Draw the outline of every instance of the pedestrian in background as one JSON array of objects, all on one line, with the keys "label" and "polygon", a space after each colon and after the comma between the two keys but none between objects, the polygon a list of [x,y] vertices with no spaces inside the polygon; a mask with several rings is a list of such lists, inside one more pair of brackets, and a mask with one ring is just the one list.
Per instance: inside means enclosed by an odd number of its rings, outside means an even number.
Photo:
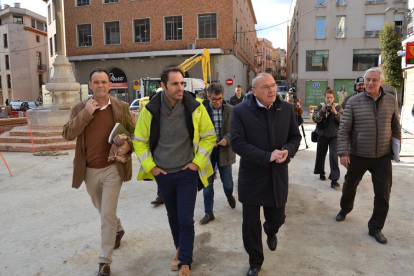
[{"label": "pedestrian in background", "polygon": [[273,77],[267,73],[260,73],[252,81],[253,96],[250,100],[238,105],[234,108],[231,123],[231,140],[233,151],[241,157],[240,163],[238,183],[239,200],[243,207],[243,219],[242,232],[244,247],[249,256],[250,267],[246,275],[251,276],[258,275],[264,260],[262,240],[262,229],[260,217],[260,210],[262,206],[265,219],[263,227],[267,237],[267,245],[271,251],[276,250],[277,244],[276,234],[285,221],[285,209],[288,193],[288,164],[298,150],[301,138],[291,105],[277,97],[276,89],[277,85]]},{"label": "pedestrian in background", "polygon": [[384,244],[388,242],[382,232],[389,208],[389,204],[392,182],[392,170],[391,139],[401,140],[401,127],[396,97],[385,92],[381,86],[385,79],[381,68],[375,67],[366,71],[364,76],[365,84],[365,91],[354,96],[348,101],[339,130],[338,151],[341,163],[347,170],[340,203],[341,210],[336,217],[336,221],[343,221],[353,208],[357,188],[362,177],[368,170],[371,174],[375,196],[373,213],[368,223],[369,235],[373,236],[379,243]]},{"label": "pedestrian in background", "polygon": [[240,85],[237,85],[235,89],[235,95],[230,98],[229,102],[232,106],[236,106],[237,105],[243,101],[244,95],[242,93],[242,89]]},{"label": "pedestrian in background", "polygon": [[348,100],[359,93],[363,92],[365,87],[364,80],[364,78],[363,77],[359,77],[357,78],[356,78],[354,86],[354,93],[351,94],[346,96],[341,105],[344,110],[345,110],[345,107]]},{"label": "pedestrian in background", "polygon": [[[232,174],[232,166],[236,161],[236,156],[231,147],[230,132],[230,124],[233,107],[224,101],[224,89],[222,85],[218,83],[213,83],[207,88],[208,93],[209,103],[205,105],[207,111],[214,126],[217,136],[217,140],[210,157],[213,168],[217,165],[220,174],[220,178],[223,184],[223,188],[230,207],[234,209],[236,206],[236,202],[233,193],[234,184]],[[215,219],[213,211],[214,201],[214,177],[213,175],[208,178],[209,185],[203,189],[205,212],[204,218],[200,220],[200,224],[206,224]]]},{"label": "pedestrian in background", "polygon": [[285,101],[291,104],[292,107],[294,111],[295,119],[297,123],[298,127],[303,124],[303,118],[302,116],[303,112],[303,108],[302,108],[300,99],[296,99],[296,101],[292,92],[288,92],[286,95]]},{"label": "pedestrian in background", "polygon": [[250,100],[252,96],[252,90],[251,92],[252,88],[252,87],[250,84],[246,90],[246,94],[243,99],[243,102]]},{"label": "pedestrian in background", "polygon": [[118,248],[125,232],[116,214],[118,201],[122,183],[131,179],[132,173],[132,161],[130,160],[125,163],[108,160],[111,144],[107,141],[116,122],[122,124],[131,134],[135,130],[130,113],[128,104],[110,96],[111,83],[109,73],[101,68],[94,68],[90,74],[89,87],[92,91],[93,97],[76,105],[72,108],[69,121],[64,126],[62,135],[68,142],[77,138],[74,162],[72,187],[78,189],[83,181],[95,207],[101,215],[101,241],[102,251],[99,257],[99,265],[98,276],[109,276],[113,250]]},{"label": "pedestrian in background", "polygon": [[194,213],[198,184],[208,185],[208,177],[214,173],[209,158],[216,141],[216,136],[214,128],[205,107],[188,92],[184,91],[184,74],[179,67],[168,67],[161,73],[161,86],[163,90],[155,95],[145,107],[139,116],[134,135],[133,146],[140,162],[138,180],[151,179],[156,181],[166,207],[168,219],[175,247],[175,254],[170,265],[171,270],[175,271],[179,270],[179,276],[189,276],[193,259],[194,239],[195,235],[194,226]]},{"label": "pedestrian in background", "polygon": [[319,174],[322,181],[326,180],[325,171],[325,159],[329,146],[329,152],[330,174],[328,178],[331,180],[331,188],[339,188],[340,186],[338,182],[340,176],[340,172],[338,164],[337,144],[339,125],[341,121],[343,110],[341,105],[334,103],[335,97],[335,91],[329,87],[327,87],[324,92],[324,97],[325,103],[318,105],[313,114],[312,119],[317,124],[316,128],[316,132],[318,135],[316,156],[314,174]]}]

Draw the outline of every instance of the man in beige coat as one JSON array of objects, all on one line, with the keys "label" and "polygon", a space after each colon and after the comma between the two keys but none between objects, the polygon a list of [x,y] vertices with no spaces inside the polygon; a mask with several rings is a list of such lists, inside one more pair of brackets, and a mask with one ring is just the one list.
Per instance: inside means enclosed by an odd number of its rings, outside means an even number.
[{"label": "man in beige coat", "polygon": [[120,221],[116,214],[118,199],[122,183],[131,179],[132,171],[132,164],[131,160],[121,164],[116,161],[107,161],[111,147],[107,140],[116,122],[122,124],[131,134],[135,129],[129,111],[129,105],[109,95],[111,84],[108,71],[101,68],[94,68],[90,74],[89,86],[93,93],[93,97],[76,105],[72,110],[68,123],[64,125],[62,136],[67,140],[77,139],[74,164],[72,187],[77,189],[85,182],[87,191],[91,197],[93,205],[97,208],[101,216],[101,239],[102,251],[99,257],[99,267],[98,276],[109,276],[113,250],[119,247],[124,231]]}]

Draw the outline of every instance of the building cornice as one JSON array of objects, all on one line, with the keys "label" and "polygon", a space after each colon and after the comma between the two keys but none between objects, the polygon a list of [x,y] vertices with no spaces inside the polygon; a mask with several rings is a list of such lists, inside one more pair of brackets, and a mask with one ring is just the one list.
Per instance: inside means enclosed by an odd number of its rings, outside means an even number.
[{"label": "building cornice", "polygon": [[[76,56],[72,56],[68,57],[70,62],[79,61],[85,61],[115,59],[122,59],[145,58],[149,58],[162,57],[192,55],[199,53],[201,49],[192,49],[190,50],[176,50],[160,51],[138,52],[123,53],[107,54],[85,55]],[[210,55],[224,55],[224,50],[220,48],[213,48],[209,49]]]},{"label": "building cornice", "polygon": [[35,28],[25,26],[24,29],[26,31],[28,31],[38,34],[45,36],[47,36],[47,33],[39,30],[37,29],[33,29]]},{"label": "building cornice", "polygon": [[8,14],[13,14],[17,15],[28,16],[33,18],[39,21],[42,21],[42,23],[46,24],[46,17],[43,16],[31,11],[27,9],[11,7],[9,7],[0,11],[0,17],[2,17]]}]

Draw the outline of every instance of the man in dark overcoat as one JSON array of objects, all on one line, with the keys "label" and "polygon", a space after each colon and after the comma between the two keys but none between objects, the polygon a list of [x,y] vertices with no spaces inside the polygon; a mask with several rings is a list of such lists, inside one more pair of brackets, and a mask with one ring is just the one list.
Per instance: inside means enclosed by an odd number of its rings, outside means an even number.
[{"label": "man in dark overcoat", "polygon": [[254,78],[252,84],[253,95],[251,99],[236,106],[233,111],[230,136],[233,151],[241,156],[238,183],[239,200],[243,206],[243,222],[242,231],[244,246],[249,256],[250,267],[246,276],[258,275],[264,260],[262,241],[261,237],[262,233],[260,217],[260,207],[263,206],[265,220],[263,227],[267,237],[267,244],[270,250],[275,251],[277,244],[276,234],[285,221],[285,206],[288,194],[288,164],[298,150],[302,138],[295,120],[293,110],[290,104],[279,99],[276,95],[277,84],[272,76],[266,73],[261,73]]}]

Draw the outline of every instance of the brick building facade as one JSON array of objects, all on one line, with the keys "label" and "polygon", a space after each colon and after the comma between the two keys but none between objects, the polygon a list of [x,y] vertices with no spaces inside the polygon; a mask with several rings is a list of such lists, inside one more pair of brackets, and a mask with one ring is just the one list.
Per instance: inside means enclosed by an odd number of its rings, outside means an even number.
[{"label": "brick building facade", "polygon": [[[205,0],[161,1],[146,0],[142,1],[120,0],[64,0],[66,51],[68,58],[73,63],[76,80],[81,83],[87,83],[90,71],[93,67],[100,66],[108,69],[117,68],[122,70],[126,74],[128,86],[113,92],[125,96],[120,98],[130,102],[137,96],[133,89],[132,80],[147,77],[158,77],[163,67],[173,64],[179,64],[204,48],[209,49],[211,56],[212,81],[217,81],[225,85],[227,93],[224,98],[230,98],[234,90],[234,86],[240,84],[244,88],[249,85],[255,74],[255,60],[254,56],[257,39],[255,32],[247,32],[255,29],[256,20],[253,8],[250,0],[240,0],[212,2]],[[201,64],[197,64],[188,72],[190,77],[202,78]],[[228,87],[225,82],[229,78],[233,79],[234,85]]]}]

